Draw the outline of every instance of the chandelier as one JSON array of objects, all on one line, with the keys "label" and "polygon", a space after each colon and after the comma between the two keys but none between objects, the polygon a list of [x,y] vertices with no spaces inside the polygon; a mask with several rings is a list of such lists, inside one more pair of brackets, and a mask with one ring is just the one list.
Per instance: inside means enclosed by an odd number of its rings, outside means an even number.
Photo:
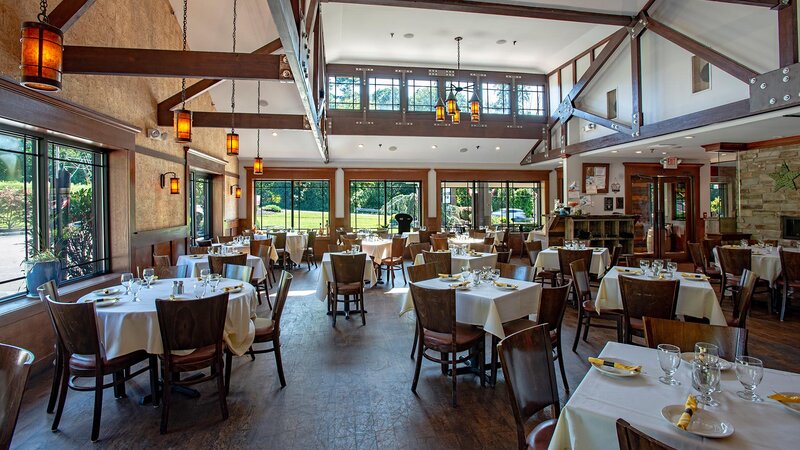
[{"label": "chandelier", "polygon": [[[456,97],[458,93],[467,90],[472,90],[472,95],[469,101],[470,117],[472,123],[478,123],[480,120],[480,102],[477,93],[477,83],[469,84],[465,86],[457,86],[451,82],[448,89],[448,95],[445,102],[439,98],[435,108],[435,118],[436,122],[445,122],[446,115],[450,116],[453,124],[459,124],[461,111],[458,106]],[[456,79],[460,71],[460,44],[463,39],[461,36],[455,38],[457,45],[457,62]]]}]

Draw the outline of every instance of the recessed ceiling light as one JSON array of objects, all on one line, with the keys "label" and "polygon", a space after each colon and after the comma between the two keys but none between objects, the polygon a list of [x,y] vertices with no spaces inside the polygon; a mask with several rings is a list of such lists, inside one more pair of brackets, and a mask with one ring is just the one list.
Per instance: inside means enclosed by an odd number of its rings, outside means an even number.
[{"label": "recessed ceiling light", "polygon": [[496,44],[501,45],[505,44],[506,42],[507,44],[507,40],[503,39],[501,39],[496,41]]},{"label": "recessed ceiling light", "polygon": [[364,144],[358,144],[358,148],[364,148]]},{"label": "recessed ceiling light", "polygon": [[432,145],[431,147],[432,149],[436,149],[439,147],[436,145]]},{"label": "recessed ceiling light", "polygon": [[498,146],[494,148],[496,149],[494,150],[498,151],[502,148],[499,146]]},{"label": "recessed ceiling light", "polygon": [[414,34],[412,33],[407,33],[402,37],[409,39],[414,38]]},{"label": "recessed ceiling light", "polygon": [[638,150],[634,152],[637,154],[641,154],[642,152],[642,150]]},{"label": "recessed ceiling light", "polygon": [[278,133],[276,132],[272,132],[272,136],[278,136]]},{"label": "recessed ceiling light", "polygon": [[267,100],[266,100],[263,99],[258,101],[258,104],[263,107],[267,107],[269,104]]},{"label": "recessed ceiling light", "polygon": [[688,139],[693,139],[693,136],[686,136],[683,138]]},{"label": "recessed ceiling light", "polygon": [[618,150],[612,150],[611,153],[618,153]]},{"label": "recessed ceiling light", "polygon": [[388,150],[393,152],[397,150],[397,147],[395,146],[390,146],[388,149]]},{"label": "recessed ceiling light", "polygon": [[667,155],[667,152],[662,152],[662,155]]},{"label": "recessed ceiling light", "polygon": [[459,151],[462,153],[465,153],[469,150],[466,148],[461,148]]}]

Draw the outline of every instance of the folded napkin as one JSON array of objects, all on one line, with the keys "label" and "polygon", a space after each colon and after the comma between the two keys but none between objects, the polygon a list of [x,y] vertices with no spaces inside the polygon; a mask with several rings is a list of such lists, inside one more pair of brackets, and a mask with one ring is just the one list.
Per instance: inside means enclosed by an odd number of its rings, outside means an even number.
[{"label": "folded napkin", "polygon": [[459,283],[451,284],[450,287],[454,289],[462,287],[466,287],[469,285],[469,281],[466,280]]},{"label": "folded napkin", "polygon": [[454,278],[458,279],[462,277],[461,276],[460,274],[453,274],[455,275],[447,274],[443,274],[441,273],[437,275],[441,278]]},{"label": "folded napkin", "polygon": [[111,294],[117,290],[114,289],[103,289],[95,291],[94,292],[95,294],[100,295],[107,295]]},{"label": "folded napkin", "polygon": [[643,274],[642,270],[638,269],[627,268],[621,267],[617,267],[615,268],[618,272],[625,273],[629,273],[637,275],[639,275]]},{"label": "folded napkin", "polygon": [[694,414],[697,409],[697,402],[695,396],[690,394],[687,398],[685,405],[685,410],[681,415],[676,425],[679,428],[686,430],[688,427]]},{"label": "folded napkin", "polygon": [[767,397],[769,398],[783,403],[800,403],[800,395],[788,395],[779,393],[775,393]]},{"label": "folded napkin", "polygon": [[106,302],[116,301],[120,299],[117,297],[107,297],[105,298],[100,298],[93,300],[97,303],[101,303]]},{"label": "folded napkin", "polygon": [[601,365],[616,368],[622,370],[639,373],[641,370],[641,366],[632,366],[624,364],[602,360],[604,359],[589,357],[588,360],[591,364],[597,365]]},{"label": "folded napkin", "polygon": [[690,273],[683,272],[682,274],[681,272],[681,276],[685,278],[701,280],[706,280],[710,277],[708,277],[702,274]]},{"label": "folded napkin", "polygon": [[233,291],[239,289],[243,287],[243,284],[238,284],[240,285],[226,287],[222,288],[222,291],[227,292]]},{"label": "folded napkin", "polygon": [[494,281],[494,285],[498,287],[507,288],[511,288],[515,289],[519,286],[515,284],[513,284],[500,282],[498,281]]}]

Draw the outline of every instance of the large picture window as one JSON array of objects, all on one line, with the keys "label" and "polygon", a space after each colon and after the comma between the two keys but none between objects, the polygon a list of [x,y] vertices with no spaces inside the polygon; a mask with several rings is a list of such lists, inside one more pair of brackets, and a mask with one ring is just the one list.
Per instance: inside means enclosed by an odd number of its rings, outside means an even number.
[{"label": "large picture window", "polygon": [[24,262],[40,250],[50,250],[61,262],[61,278],[63,283],[105,272],[108,267],[106,184],[107,161],[104,153],[73,145],[68,142],[41,135],[25,134],[3,129],[0,133],[0,245],[5,255],[0,260],[0,300],[26,292]]},{"label": "large picture window", "polygon": [[485,228],[490,226],[509,227],[525,231],[540,227],[542,223],[542,207],[541,184],[537,182],[517,182],[461,181],[459,182],[443,182],[441,186],[441,213],[443,229],[455,229],[460,230]]},{"label": "large picture window", "polygon": [[511,107],[510,84],[500,83],[482,83],[482,111],[487,114],[511,114]]},{"label": "large picture window", "polygon": [[361,77],[329,77],[329,94],[328,105],[330,109],[361,110]]},{"label": "large picture window", "polygon": [[410,79],[408,82],[407,93],[408,91],[408,111],[413,112],[433,112],[439,97],[438,88],[438,82],[435,80]]},{"label": "large picture window", "polygon": [[396,111],[400,111],[400,80],[396,78],[370,78],[368,83],[369,95],[369,108],[373,110]]},{"label": "large picture window", "polygon": [[202,239],[208,239],[212,238],[212,185],[210,176],[200,172],[190,172],[190,190],[189,197],[191,214],[189,220],[193,240]]},{"label": "large picture window", "polygon": [[255,197],[254,208],[255,226],[261,229],[284,229],[315,230],[328,227],[329,223],[330,197],[329,180],[255,180]]},{"label": "large picture window", "polygon": [[544,86],[538,85],[516,85],[517,101],[517,113],[521,115],[544,115]]},{"label": "large picture window", "polygon": [[386,228],[393,233],[397,231],[397,223],[394,218],[397,213],[405,213],[411,215],[416,224],[421,223],[421,181],[393,181],[389,180],[367,181],[358,181],[352,180],[350,184],[350,225],[353,230],[366,229],[373,230],[381,228]]}]

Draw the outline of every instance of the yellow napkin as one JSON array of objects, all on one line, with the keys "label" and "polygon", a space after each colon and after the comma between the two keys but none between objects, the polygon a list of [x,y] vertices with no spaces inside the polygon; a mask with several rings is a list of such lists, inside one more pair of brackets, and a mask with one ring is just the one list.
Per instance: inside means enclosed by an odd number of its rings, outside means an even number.
[{"label": "yellow napkin", "polygon": [[769,398],[783,403],[800,403],[800,395],[788,395],[779,393],[774,394],[767,397]]},{"label": "yellow napkin", "polygon": [[463,282],[452,284],[449,286],[454,289],[462,287],[465,287],[469,285],[469,281],[463,281]]},{"label": "yellow napkin", "polygon": [[495,286],[500,287],[507,288],[511,288],[516,289],[518,286],[514,284],[506,283],[495,281],[494,284]]},{"label": "yellow napkin", "polygon": [[107,297],[105,298],[99,298],[95,300],[93,300],[97,303],[101,303],[105,302],[116,301],[120,299],[117,297]]},{"label": "yellow napkin", "polygon": [[619,363],[607,361],[599,358],[589,357],[588,360],[591,364],[598,365],[602,365],[616,368],[622,370],[639,373],[641,370],[641,366],[631,366]]},{"label": "yellow napkin", "polygon": [[691,279],[704,280],[708,279],[708,277],[702,274],[688,273],[683,272],[681,275],[682,277]]},{"label": "yellow napkin", "polygon": [[620,267],[616,267],[615,269],[619,272],[625,273],[629,273],[637,275],[640,275],[644,273],[639,269],[636,269]]},{"label": "yellow napkin", "polygon": [[228,292],[236,290],[243,287],[243,284],[238,284],[240,285],[225,287],[222,289],[224,292]]},{"label": "yellow napkin", "polygon": [[697,402],[695,397],[690,394],[687,398],[685,405],[685,410],[681,415],[676,425],[679,428],[686,430],[688,427],[695,412],[697,408]]},{"label": "yellow napkin", "polygon": [[462,275],[458,274],[453,274],[455,275],[447,274],[443,274],[441,273],[437,275],[441,278],[451,278],[460,279]]}]

